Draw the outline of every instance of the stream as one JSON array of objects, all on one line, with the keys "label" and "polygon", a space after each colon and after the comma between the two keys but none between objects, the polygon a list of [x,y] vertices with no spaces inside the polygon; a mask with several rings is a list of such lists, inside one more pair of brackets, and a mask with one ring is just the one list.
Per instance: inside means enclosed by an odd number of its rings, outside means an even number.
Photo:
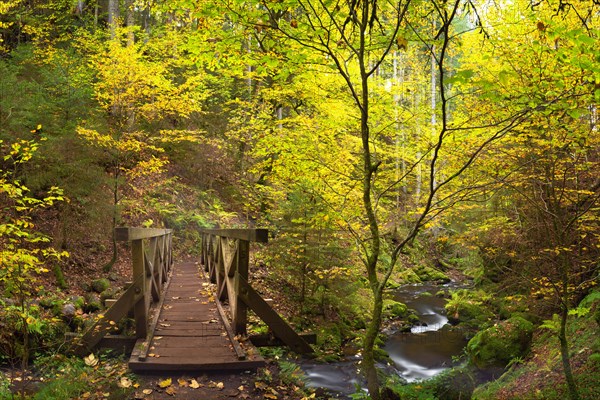
[{"label": "stream", "polygon": [[[423,284],[406,285],[394,290],[392,299],[406,304],[410,308],[416,311],[421,322],[420,326],[413,326],[410,332],[398,332],[390,334],[384,348],[388,353],[394,365],[382,365],[378,366],[398,375],[408,383],[428,379],[453,366],[453,357],[461,354],[466,343],[463,333],[451,327],[445,314],[444,306],[447,300],[434,294],[441,290],[448,290],[460,287],[456,282],[442,285],[427,283]],[[339,362],[326,364],[304,361],[299,364],[307,376],[308,386],[327,390],[341,398],[346,398],[360,387],[366,387],[365,382],[358,372],[360,356],[353,356]]]}]

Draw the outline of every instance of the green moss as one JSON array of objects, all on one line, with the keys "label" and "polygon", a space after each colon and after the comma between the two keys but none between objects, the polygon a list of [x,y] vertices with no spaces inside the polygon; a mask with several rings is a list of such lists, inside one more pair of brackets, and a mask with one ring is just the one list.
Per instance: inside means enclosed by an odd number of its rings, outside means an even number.
[{"label": "green moss", "polygon": [[520,317],[514,317],[495,325],[477,333],[469,342],[467,346],[467,352],[472,363],[479,368],[482,369],[493,367],[504,367],[512,360],[523,355],[526,352],[530,345],[534,327],[532,323]]},{"label": "green moss", "polygon": [[93,290],[97,293],[101,293],[105,291],[110,287],[110,283],[108,279],[104,278],[93,280],[91,286]]},{"label": "green moss", "polygon": [[467,367],[448,369],[436,377],[429,383],[432,387],[432,391],[437,399],[452,400],[470,399],[477,383],[474,371]]},{"label": "green moss", "polygon": [[409,314],[408,307],[403,303],[392,300],[384,300],[383,310],[385,318],[407,318]]}]

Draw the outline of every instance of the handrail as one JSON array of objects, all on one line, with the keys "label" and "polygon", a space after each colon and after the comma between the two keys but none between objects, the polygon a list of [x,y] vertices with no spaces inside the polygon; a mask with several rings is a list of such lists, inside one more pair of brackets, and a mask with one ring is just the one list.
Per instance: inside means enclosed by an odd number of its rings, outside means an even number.
[{"label": "handrail", "polygon": [[[166,229],[152,229],[128,227],[120,227],[115,229],[115,236],[118,241],[127,241],[131,243],[133,278],[133,283],[98,319],[93,325],[88,328],[74,350],[79,355],[84,355],[100,342],[104,336],[108,333],[113,325],[133,310],[135,319],[136,337],[146,339],[144,343],[148,344],[152,338],[154,329],[149,329],[149,310],[153,303],[161,301],[161,296],[167,285],[169,273],[173,264],[172,249],[172,230]],[[159,317],[157,312],[155,318]]]},{"label": "handrail", "polygon": [[308,343],[290,327],[252,287],[249,282],[250,241],[267,243],[268,239],[268,231],[264,229],[219,229],[217,230],[202,230],[201,262],[208,273],[211,282],[216,284],[215,301],[228,300],[231,317],[232,332],[228,332],[232,337],[246,334],[247,312],[248,308],[252,309],[271,329],[275,335],[294,351],[301,354],[312,353],[312,349]]}]

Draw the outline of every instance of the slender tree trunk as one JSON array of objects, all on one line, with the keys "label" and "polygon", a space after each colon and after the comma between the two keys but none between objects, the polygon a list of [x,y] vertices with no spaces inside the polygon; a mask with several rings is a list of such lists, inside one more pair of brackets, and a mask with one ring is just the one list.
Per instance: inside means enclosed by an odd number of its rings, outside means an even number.
[{"label": "slender tree trunk", "polygon": [[370,144],[369,111],[370,113],[368,63],[366,51],[366,32],[368,25],[370,2],[363,2],[362,19],[360,26],[361,32],[358,58],[361,78],[361,134],[363,161],[362,193],[364,210],[367,217],[370,234],[366,247],[365,262],[369,282],[373,295],[373,309],[370,322],[367,328],[363,345],[363,361],[370,395],[373,400],[380,400],[380,386],[375,365],[374,349],[381,322],[382,304],[381,291],[377,272],[377,268],[380,252],[380,242],[379,227],[372,201],[372,177],[378,166],[373,164]]},{"label": "slender tree trunk", "polygon": [[569,391],[569,396],[570,400],[579,400],[580,398],[573,374],[570,361],[569,350],[569,346],[566,331],[568,312],[567,306],[562,308],[561,315],[561,320],[559,336],[561,356],[565,377]]},{"label": "slender tree trunk", "polygon": [[367,386],[370,396],[374,400],[378,400],[381,398],[380,393],[380,386],[376,368],[374,352],[376,340],[378,335],[382,320],[382,311],[383,303],[381,290],[376,289],[372,290],[374,295],[372,313],[365,335],[363,346],[363,361],[367,382]]},{"label": "slender tree trunk", "polygon": [[[580,398],[573,374],[571,366],[569,351],[569,344],[566,330],[568,321],[569,303],[569,279],[570,261],[567,256],[562,256],[561,264],[562,268],[562,289],[560,331],[559,329],[558,337],[560,344],[561,359],[569,393],[569,400],[580,400]],[[565,243],[562,239],[559,243]]]},{"label": "slender tree trunk", "polygon": [[119,197],[118,193],[119,189],[119,182],[118,184],[119,176],[120,164],[117,162],[115,167],[113,187],[113,210],[111,231],[112,231],[111,239],[112,245],[112,256],[108,263],[103,266],[103,271],[106,272],[110,272],[110,271],[116,262],[118,257],[118,251],[116,237],[116,230],[118,219],[118,209]]}]

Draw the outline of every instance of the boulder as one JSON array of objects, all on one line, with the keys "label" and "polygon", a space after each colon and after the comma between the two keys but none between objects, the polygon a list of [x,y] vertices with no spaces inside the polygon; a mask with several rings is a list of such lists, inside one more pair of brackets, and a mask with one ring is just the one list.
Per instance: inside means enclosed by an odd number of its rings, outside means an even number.
[{"label": "boulder", "polygon": [[515,358],[523,356],[529,348],[534,330],[534,325],[530,322],[519,316],[500,322],[493,326],[477,333],[467,344],[467,353],[471,362],[480,369],[499,367],[504,368],[509,362]]}]

